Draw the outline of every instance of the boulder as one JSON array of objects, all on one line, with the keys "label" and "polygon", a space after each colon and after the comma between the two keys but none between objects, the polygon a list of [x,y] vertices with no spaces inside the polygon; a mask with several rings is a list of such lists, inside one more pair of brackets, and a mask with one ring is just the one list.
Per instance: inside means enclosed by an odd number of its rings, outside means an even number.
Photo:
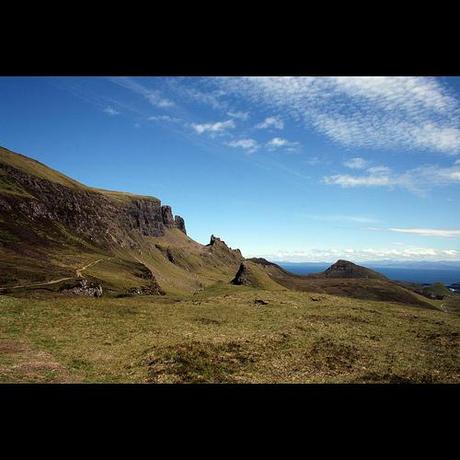
[{"label": "boulder", "polygon": [[99,284],[89,282],[85,279],[81,279],[72,287],[66,287],[60,292],[67,294],[71,294],[83,296],[94,297],[101,297],[103,293],[102,286]]}]

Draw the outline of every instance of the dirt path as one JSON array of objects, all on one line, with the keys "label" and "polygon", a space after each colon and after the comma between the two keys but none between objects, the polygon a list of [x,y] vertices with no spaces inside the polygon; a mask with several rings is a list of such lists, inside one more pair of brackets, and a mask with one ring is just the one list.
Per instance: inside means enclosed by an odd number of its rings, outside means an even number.
[{"label": "dirt path", "polygon": [[[101,258],[88,264],[81,268],[77,269],[76,270],[76,275],[78,278],[82,278],[83,277],[82,272],[87,269],[95,265],[101,261],[105,259]],[[109,259],[111,258],[106,258]]]},{"label": "dirt path", "polygon": [[[0,291],[3,290],[8,289],[25,288],[43,286],[55,284],[65,281],[73,279],[73,277],[66,277],[62,278],[45,282],[35,283],[23,285],[19,285],[10,287],[0,287]],[[88,264],[81,268],[76,269],[75,273],[78,278],[83,278],[82,272],[87,269],[91,267],[104,260],[104,257]],[[105,259],[106,260],[111,259],[111,257]]]}]

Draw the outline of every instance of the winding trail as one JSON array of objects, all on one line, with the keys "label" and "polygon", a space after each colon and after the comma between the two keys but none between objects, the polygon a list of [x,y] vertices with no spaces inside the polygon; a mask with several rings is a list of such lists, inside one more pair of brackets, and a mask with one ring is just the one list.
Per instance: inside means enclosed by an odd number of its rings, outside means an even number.
[{"label": "winding trail", "polygon": [[[82,278],[83,277],[82,272],[87,269],[95,265],[101,261],[105,259],[102,258],[100,259],[99,259],[90,263],[79,269],[76,269],[76,275],[78,278]],[[111,258],[107,258],[107,260],[109,259]]]},{"label": "winding trail", "polygon": [[[45,282],[35,283],[30,284],[13,286],[9,287],[0,287],[0,291],[8,289],[25,288],[43,286],[55,284],[65,281],[73,279],[73,277],[65,277],[62,278]],[[88,264],[82,267],[75,270],[76,276],[78,278],[83,278],[82,272],[87,269],[95,265],[103,260],[107,260],[113,258],[111,257],[105,259],[103,258],[99,259]]]}]

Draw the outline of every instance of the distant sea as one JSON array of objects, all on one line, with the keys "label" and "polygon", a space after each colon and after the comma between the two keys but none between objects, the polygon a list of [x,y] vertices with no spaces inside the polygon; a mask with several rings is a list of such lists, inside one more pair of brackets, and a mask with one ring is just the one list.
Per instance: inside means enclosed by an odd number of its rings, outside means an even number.
[{"label": "distant sea", "polygon": [[[444,268],[437,269],[431,268],[410,268],[388,267],[380,266],[372,264],[363,264],[363,265],[384,275],[392,280],[412,282],[422,284],[431,284],[436,282],[440,282],[448,286],[454,283],[460,282],[460,267]],[[331,264],[323,263],[301,263],[275,262],[286,270],[296,274],[304,275],[323,271],[328,268]]]}]

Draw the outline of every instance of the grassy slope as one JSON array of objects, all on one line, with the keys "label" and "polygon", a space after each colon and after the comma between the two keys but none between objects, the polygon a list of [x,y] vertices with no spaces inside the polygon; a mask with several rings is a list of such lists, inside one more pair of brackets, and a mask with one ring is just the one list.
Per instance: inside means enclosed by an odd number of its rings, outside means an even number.
[{"label": "grassy slope", "polygon": [[[134,199],[151,199],[158,200],[154,197],[138,195],[127,192],[113,191],[90,187],[87,186],[43,164],[38,161],[0,146],[0,162],[9,165],[26,173],[70,188],[90,191],[103,194],[116,202],[122,203]],[[19,193],[24,193],[18,189],[9,191],[6,185],[6,178],[0,176],[0,192]],[[2,188],[2,180],[5,180],[5,186]]]},{"label": "grassy slope", "polygon": [[[292,291],[269,291],[220,283],[189,297],[142,297],[118,299],[56,298],[40,299],[39,293],[28,299],[0,296],[0,382],[272,382],[460,382],[460,367],[458,351],[460,316],[423,308]],[[261,306],[254,301],[261,299],[269,303]]]},{"label": "grassy slope", "polygon": [[89,188],[73,179],[70,178],[61,173],[56,171],[37,161],[20,154],[11,151],[0,146],[0,162],[9,165],[26,173],[32,175],[75,189],[87,189]]}]

